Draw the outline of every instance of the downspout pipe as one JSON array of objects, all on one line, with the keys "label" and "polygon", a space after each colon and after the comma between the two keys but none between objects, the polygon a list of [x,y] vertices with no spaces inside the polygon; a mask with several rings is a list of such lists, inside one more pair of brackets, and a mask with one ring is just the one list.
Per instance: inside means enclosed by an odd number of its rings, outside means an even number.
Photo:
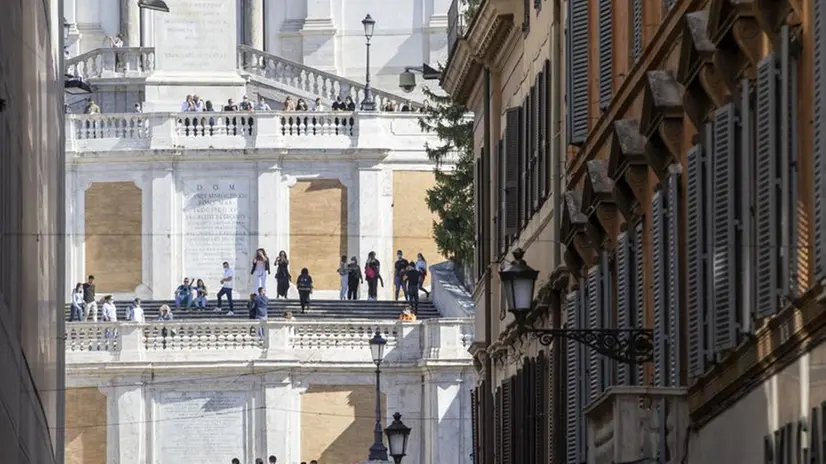
[{"label": "downspout pipe", "polygon": [[[493,377],[491,356],[487,355],[485,359],[485,384],[487,389],[484,393],[484,457],[483,464],[490,464],[494,463],[494,433],[493,420],[494,416],[493,385]],[[485,350],[492,344],[492,273],[496,269],[490,258],[492,256],[491,225],[489,220],[484,226],[484,243],[485,249],[483,255],[488,270],[484,274],[485,342]],[[492,133],[491,96],[491,71],[486,67],[484,71],[484,155],[492,159],[492,146],[491,137]],[[483,176],[484,188],[482,198],[484,211],[490,212],[492,191],[490,169]],[[493,166],[488,161],[487,166]]]}]

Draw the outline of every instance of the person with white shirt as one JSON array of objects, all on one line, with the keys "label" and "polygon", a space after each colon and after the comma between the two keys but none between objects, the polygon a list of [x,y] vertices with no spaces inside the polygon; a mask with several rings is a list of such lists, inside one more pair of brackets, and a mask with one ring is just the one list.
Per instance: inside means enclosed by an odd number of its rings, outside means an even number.
[{"label": "person with white shirt", "polygon": [[144,312],[141,306],[141,301],[139,298],[135,298],[132,304],[128,308],[126,317],[127,321],[129,321],[141,323],[145,322],[145,317]]},{"label": "person with white shirt", "polygon": [[108,295],[104,298],[104,302],[102,306],[102,322],[117,322],[117,310],[115,305],[112,300],[112,295]]},{"label": "person with white shirt", "polygon": [[266,101],[264,97],[259,97],[259,101],[257,105],[256,106],[256,111],[271,111],[271,108]]},{"label": "person with white shirt", "polygon": [[72,293],[71,308],[69,322],[78,321],[78,322],[83,320],[83,312],[84,300],[83,285],[80,283],[78,283],[75,288],[74,292]]},{"label": "person with white shirt", "polygon": [[217,307],[214,312],[220,312],[222,304],[222,297],[226,296],[228,301],[229,309],[227,316],[234,316],[234,310],[232,294],[233,286],[233,278],[234,274],[232,269],[226,261],[223,264],[223,277],[220,281],[222,287],[217,296]]},{"label": "person with white shirt", "polygon": [[321,98],[316,98],[314,104],[313,111],[318,112],[322,112],[327,111],[327,109],[322,102]]}]

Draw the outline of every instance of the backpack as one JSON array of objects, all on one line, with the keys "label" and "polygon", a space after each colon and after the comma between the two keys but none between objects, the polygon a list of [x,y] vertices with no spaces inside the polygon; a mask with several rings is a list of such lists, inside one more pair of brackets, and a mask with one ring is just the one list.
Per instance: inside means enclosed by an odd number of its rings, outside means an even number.
[{"label": "backpack", "polygon": [[376,272],[375,268],[371,265],[368,265],[365,270],[365,274],[368,279],[372,279],[376,277]]},{"label": "backpack", "polygon": [[312,286],[310,277],[307,275],[300,275],[297,281],[297,286],[299,290],[311,290]]}]

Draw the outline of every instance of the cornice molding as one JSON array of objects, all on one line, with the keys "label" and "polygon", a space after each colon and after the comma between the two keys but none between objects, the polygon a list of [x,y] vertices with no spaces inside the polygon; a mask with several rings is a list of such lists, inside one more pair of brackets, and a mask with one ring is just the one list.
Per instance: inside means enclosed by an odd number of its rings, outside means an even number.
[{"label": "cornice molding", "polygon": [[627,222],[633,222],[637,217],[642,215],[641,205],[645,202],[647,189],[647,179],[648,169],[645,156],[646,148],[646,139],[639,131],[639,124],[636,119],[614,121],[608,169],[608,174],[614,181],[613,195],[615,203]]},{"label": "cornice molding", "polygon": [[680,161],[684,115],[683,103],[684,89],[670,71],[657,70],[647,72],[646,77],[646,82],[640,128],[641,134],[647,138],[646,157],[648,164],[661,180],[667,178],[667,169],[670,164]]}]

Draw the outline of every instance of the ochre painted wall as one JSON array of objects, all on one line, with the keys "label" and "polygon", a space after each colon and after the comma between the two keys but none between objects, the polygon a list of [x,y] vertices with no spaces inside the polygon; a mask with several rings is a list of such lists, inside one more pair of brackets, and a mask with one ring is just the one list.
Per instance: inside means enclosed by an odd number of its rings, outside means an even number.
[{"label": "ochre painted wall", "polygon": [[426,191],[435,184],[434,172],[426,171],[395,171],[393,178],[393,224],[394,232],[392,261],[395,261],[395,251],[401,249],[407,259],[415,259],[417,253],[422,253],[430,266],[445,260],[438,252],[433,235],[433,221],[437,219],[436,215],[429,210],[426,201]]},{"label": "ochre painted wall", "polygon": [[104,182],[92,184],[85,193],[85,272],[95,276],[97,293],[116,292],[133,292],[142,280],[142,239],[141,235],[142,223],[142,192],[134,182]]},{"label": "ochre painted wall", "polygon": [[[341,255],[347,254],[347,189],[338,179],[315,179],[298,181],[290,190],[290,269],[294,285],[301,268],[306,267],[312,275],[315,289],[322,290],[338,290],[340,281],[336,271]],[[278,249],[270,253],[273,260],[277,257]]]},{"label": "ochre painted wall", "polygon": [[[335,386],[321,385],[309,387],[301,396],[301,461],[309,461],[315,459],[320,463],[351,463],[360,462],[367,458],[369,448],[373,441],[373,432],[375,421],[375,388],[369,385],[355,385]],[[382,394],[382,418],[386,417],[386,403]]]},{"label": "ochre painted wall", "polygon": [[66,391],[65,464],[106,464],[107,429],[106,424],[106,396],[97,388],[71,388]]}]

